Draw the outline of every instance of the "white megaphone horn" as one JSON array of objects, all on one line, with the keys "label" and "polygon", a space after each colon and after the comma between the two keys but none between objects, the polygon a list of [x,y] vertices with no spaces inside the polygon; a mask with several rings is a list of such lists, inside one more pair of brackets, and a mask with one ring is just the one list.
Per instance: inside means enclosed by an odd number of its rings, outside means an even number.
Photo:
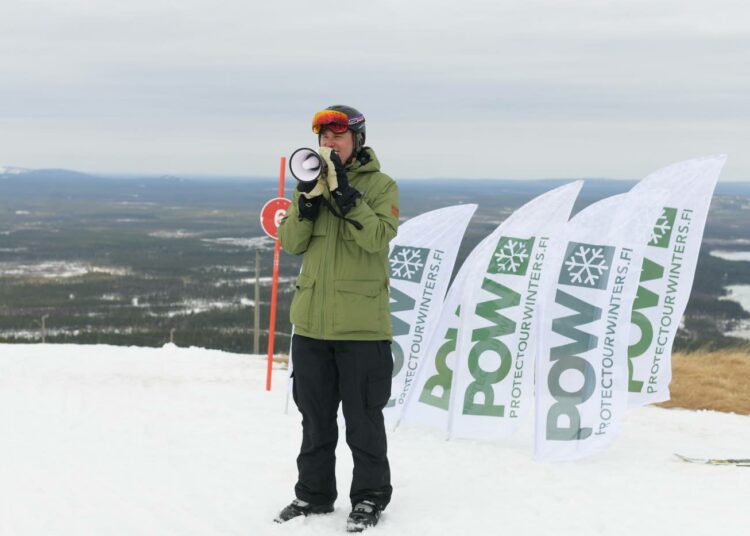
[{"label": "white megaphone horn", "polygon": [[298,181],[305,182],[311,182],[317,180],[323,171],[324,163],[321,157],[315,150],[308,148],[301,148],[294,151],[289,160],[289,167],[292,174]]}]

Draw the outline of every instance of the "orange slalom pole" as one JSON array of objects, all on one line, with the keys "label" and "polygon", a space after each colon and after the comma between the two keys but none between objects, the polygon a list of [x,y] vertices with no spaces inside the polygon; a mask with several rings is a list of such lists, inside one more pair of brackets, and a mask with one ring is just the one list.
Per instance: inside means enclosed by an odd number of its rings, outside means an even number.
[{"label": "orange slalom pole", "polygon": [[[280,242],[277,235],[275,245],[272,284],[272,291],[270,311],[268,348],[268,357],[266,383],[266,390],[270,392],[271,388],[272,369],[275,331],[276,309],[277,300],[278,279],[280,252]],[[278,197],[282,198],[284,195],[285,169],[286,165],[286,159],[283,155],[280,162],[279,191]]]}]

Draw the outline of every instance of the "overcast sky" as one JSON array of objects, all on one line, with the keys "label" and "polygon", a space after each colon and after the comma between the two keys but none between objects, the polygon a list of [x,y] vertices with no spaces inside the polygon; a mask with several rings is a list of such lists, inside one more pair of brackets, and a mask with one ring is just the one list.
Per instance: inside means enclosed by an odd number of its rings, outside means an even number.
[{"label": "overcast sky", "polygon": [[317,141],[309,129],[313,112],[339,102],[359,108],[367,117],[368,143],[376,150],[384,170],[396,178],[442,177],[495,178],[599,177],[636,179],[674,161],[717,153],[730,155],[721,180],[750,180],[750,4],[745,0],[451,0],[370,0],[366,2],[317,0],[3,0],[0,4],[0,164],[33,168],[60,167],[93,172],[113,172],[274,176],[280,157]]}]

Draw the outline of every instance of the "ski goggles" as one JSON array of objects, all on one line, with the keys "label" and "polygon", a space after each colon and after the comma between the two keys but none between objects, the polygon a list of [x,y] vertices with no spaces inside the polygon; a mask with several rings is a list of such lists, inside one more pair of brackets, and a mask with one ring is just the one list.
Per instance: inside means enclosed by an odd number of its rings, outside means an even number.
[{"label": "ski goggles", "polygon": [[338,134],[348,131],[349,127],[364,121],[364,116],[361,114],[350,118],[346,113],[334,110],[324,110],[314,114],[312,125],[312,132],[318,135],[323,127],[324,127]]}]

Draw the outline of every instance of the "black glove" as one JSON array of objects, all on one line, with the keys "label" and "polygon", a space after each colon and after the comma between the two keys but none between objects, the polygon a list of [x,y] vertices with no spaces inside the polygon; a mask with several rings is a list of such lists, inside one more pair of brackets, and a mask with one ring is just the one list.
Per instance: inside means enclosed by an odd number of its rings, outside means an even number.
[{"label": "black glove", "polygon": [[335,151],[330,151],[330,160],[334,167],[335,173],[335,177],[329,173],[327,179],[329,189],[341,212],[345,216],[355,205],[357,197],[361,197],[361,193],[352,187],[349,183],[346,171],[339,156]]},{"label": "black glove", "polygon": [[298,181],[297,186],[297,190],[302,193],[306,193],[310,194],[315,188],[319,183],[318,179],[314,181]]},{"label": "black glove", "polygon": [[317,217],[322,199],[321,195],[324,190],[323,181],[319,179],[307,182],[299,181],[297,185],[297,189],[300,193],[298,200],[298,211],[300,216],[300,220],[304,218],[313,221]]},{"label": "black glove", "polygon": [[301,194],[298,198],[298,204],[299,220],[306,219],[313,221],[317,218],[322,200],[321,196],[309,198]]}]

